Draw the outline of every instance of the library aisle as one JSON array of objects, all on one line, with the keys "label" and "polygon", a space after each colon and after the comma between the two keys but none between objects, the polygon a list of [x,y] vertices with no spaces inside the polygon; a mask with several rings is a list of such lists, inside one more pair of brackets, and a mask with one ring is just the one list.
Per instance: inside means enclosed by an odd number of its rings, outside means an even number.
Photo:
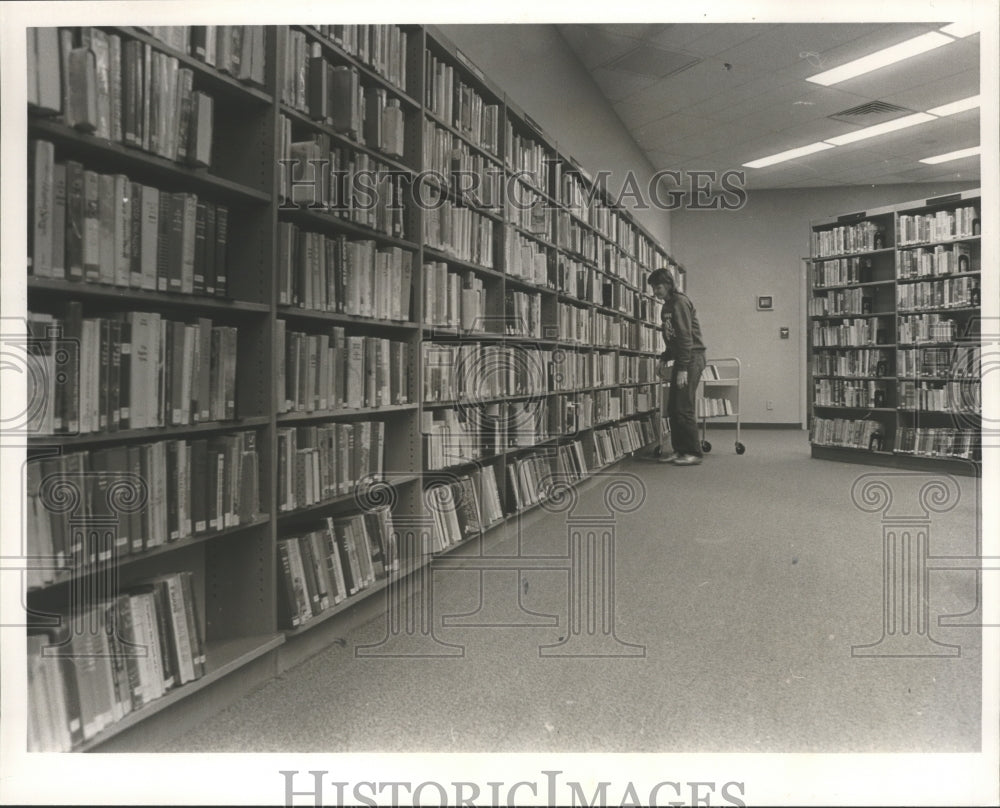
[{"label": "library aisle", "polygon": [[[627,459],[609,473],[638,476],[646,489],[643,506],[615,520],[615,634],[622,643],[645,646],[645,657],[548,658],[538,652],[566,635],[568,577],[565,567],[514,573],[485,572],[483,598],[498,615],[511,612],[519,590],[526,623],[539,620],[526,612],[559,615],[559,626],[492,627],[441,625],[443,616],[475,612],[480,596],[478,570],[437,569],[433,581],[433,618],[437,640],[464,647],[464,656],[442,658],[355,658],[355,647],[377,643],[387,635],[384,614],[346,633],[338,642],[170,742],[145,749],[132,740],[131,751],[204,752],[969,752],[980,748],[980,644],[976,629],[938,625],[938,616],[966,613],[975,607],[975,576],[965,570],[930,571],[930,637],[955,656],[900,658],[851,647],[877,644],[883,629],[883,524],[920,511],[918,489],[933,478],[953,486],[951,510],[929,516],[931,557],[969,555],[974,551],[978,478],[910,473],[811,459],[807,433],[795,430],[754,430],[746,456],[719,450],[691,469]],[[568,517],[536,509],[523,520],[524,555],[566,555]],[[600,513],[606,481],[599,478],[583,484],[574,513]],[[515,555],[517,540],[514,523],[488,536],[483,548],[489,556]],[[873,482],[864,496],[854,485]],[[476,622],[491,622],[485,609]],[[879,492],[893,494],[891,507]]]}]

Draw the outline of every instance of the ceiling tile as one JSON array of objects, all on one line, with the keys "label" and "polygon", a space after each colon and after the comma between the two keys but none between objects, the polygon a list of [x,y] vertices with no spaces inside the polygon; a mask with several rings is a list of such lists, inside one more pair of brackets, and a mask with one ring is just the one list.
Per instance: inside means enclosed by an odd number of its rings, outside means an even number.
[{"label": "ceiling tile", "polygon": [[637,75],[623,71],[611,70],[601,67],[591,70],[594,81],[608,100],[614,102],[626,99],[642,90],[655,86],[659,80],[655,78]]},{"label": "ceiling tile", "polygon": [[602,24],[595,26],[612,35],[629,37],[639,40],[643,40],[652,39],[655,35],[659,33],[670,25],[662,23],[644,23],[642,24]]},{"label": "ceiling tile", "polygon": [[[589,41],[605,61],[591,68],[595,81],[652,165],[658,168],[731,170],[750,160],[842,134],[864,125],[831,120],[829,116],[869,101],[885,100],[908,109],[921,110],[974,94],[978,88],[978,37],[961,41],[833,87],[823,87],[804,80],[812,74],[939,27],[933,23],[809,24],[715,24],[560,26],[573,47],[583,49]],[[934,167],[919,167],[918,158],[978,143],[979,111],[970,111],[937,121],[831,149],[764,169],[746,170],[753,187],[812,187],[834,184],[865,184],[875,177],[919,177],[932,176]],[[609,67],[607,63],[637,47],[641,40],[675,52],[703,55],[702,62],[659,81]]]},{"label": "ceiling tile", "polygon": [[717,24],[708,26],[708,30],[701,36],[684,44],[684,50],[704,57],[713,56],[764,33],[775,26],[771,24]]},{"label": "ceiling tile", "polygon": [[557,28],[581,62],[589,69],[602,65],[635,48],[638,44],[635,39],[607,32],[601,26],[579,25],[558,25]]},{"label": "ceiling tile", "polygon": [[835,86],[842,90],[873,98],[880,98],[885,94],[910,89],[931,83],[953,74],[978,69],[978,53],[971,52],[960,43],[954,43],[919,55],[840,83]]},{"label": "ceiling tile", "polygon": [[883,95],[881,100],[914,109],[923,111],[980,93],[980,76],[978,68],[960,72],[917,86],[905,90],[895,91]]}]

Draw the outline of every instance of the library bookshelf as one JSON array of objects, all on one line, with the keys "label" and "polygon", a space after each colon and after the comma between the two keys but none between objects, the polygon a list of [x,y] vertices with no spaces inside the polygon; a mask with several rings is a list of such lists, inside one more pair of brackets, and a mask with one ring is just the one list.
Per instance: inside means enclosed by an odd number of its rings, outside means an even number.
[{"label": "library bookshelf", "polygon": [[29,748],[54,751],[127,750],[176,733],[209,704],[223,704],[333,642],[355,616],[381,608],[379,593],[445,554],[541,505],[552,473],[577,484],[655,440],[659,306],[644,287],[649,270],[668,265],[684,287],[685,269],[509,96],[433,26],[379,26],[33,28],[29,35],[28,198],[29,225],[28,322],[31,361],[38,370],[25,479],[29,669]]},{"label": "library bookshelf", "polygon": [[981,468],[981,426],[980,351],[982,332],[980,290],[981,258],[980,193],[977,189],[842,215],[812,223],[808,294],[808,391],[810,406],[810,435],[813,457],[923,470],[939,470],[978,475]]}]

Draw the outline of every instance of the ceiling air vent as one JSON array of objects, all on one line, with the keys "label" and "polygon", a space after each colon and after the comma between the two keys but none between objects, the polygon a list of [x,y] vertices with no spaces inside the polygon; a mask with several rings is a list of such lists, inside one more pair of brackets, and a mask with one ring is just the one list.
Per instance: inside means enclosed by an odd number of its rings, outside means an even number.
[{"label": "ceiling air vent", "polygon": [[652,78],[663,78],[683,71],[700,62],[701,58],[685,53],[673,52],[647,44],[643,44],[603,66],[607,69],[618,70]]},{"label": "ceiling air vent", "polygon": [[881,101],[873,101],[827,116],[831,119],[861,126],[867,126],[874,125],[912,114],[914,110]]}]

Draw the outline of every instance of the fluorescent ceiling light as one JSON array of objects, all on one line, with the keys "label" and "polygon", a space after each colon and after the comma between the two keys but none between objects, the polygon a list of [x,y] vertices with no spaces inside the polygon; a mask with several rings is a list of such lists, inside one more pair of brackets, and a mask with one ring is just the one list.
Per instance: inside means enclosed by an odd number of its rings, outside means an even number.
[{"label": "fluorescent ceiling light", "polygon": [[954,40],[936,31],[932,31],[884,49],[807,78],[807,80],[825,86],[829,86],[883,67],[952,42]]},{"label": "fluorescent ceiling light", "polygon": [[941,117],[967,110],[975,108],[980,106],[980,96],[978,95],[933,108],[927,111],[930,114]]},{"label": "fluorescent ceiling light", "polygon": [[759,168],[807,155],[833,147],[830,143],[817,142],[815,143],[789,150],[742,164],[744,167]]},{"label": "fluorescent ceiling light", "polygon": [[960,22],[950,24],[940,29],[940,31],[953,37],[962,38],[977,33],[980,29],[979,23],[971,22]]},{"label": "fluorescent ceiling light", "polygon": [[922,159],[919,162],[927,164],[936,164],[971,156],[977,155],[981,153],[981,147],[977,146]]},{"label": "fluorescent ceiling light", "polygon": [[933,116],[926,113],[917,113],[908,116],[858,130],[835,137],[826,139],[825,142],[837,146],[843,145],[937,119]]}]

